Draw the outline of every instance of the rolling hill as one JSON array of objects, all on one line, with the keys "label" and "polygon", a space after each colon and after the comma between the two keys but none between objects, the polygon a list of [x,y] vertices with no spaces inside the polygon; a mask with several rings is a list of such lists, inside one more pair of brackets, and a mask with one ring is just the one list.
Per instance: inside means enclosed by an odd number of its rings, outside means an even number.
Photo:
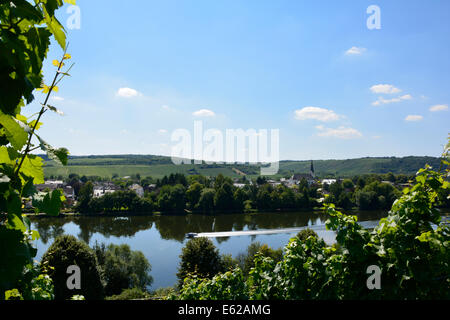
[{"label": "rolling hill", "polygon": [[[122,177],[139,174],[143,177],[150,176],[154,178],[160,178],[171,173],[182,173],[187,175],[198,174],[209,176],[215,176],[221,173],[226,176],[237,177],[245,174],[252,178],[258,176],[260,171],[260,165],[230,164],[215,164],[211,165],[203,164],[199,165],[189,164],[177,165],[173,164],[170,157],[149,155],[105,155],[83,156],[70,156],[68,166],[59,165],[45,156],[41,155],[47,163],[44,169],[45,177],[56,176],[61,176],[65,177],[72,173],[89,176],[111,177],[115,175]],[[341,160],[314,160],[315,174],[321,177],[330,176],[346,177],[370,173],[388,173],[412,175],[427,163],[437,169],[440,164],[440,158],[432,157],[410,156],[408,157],[371,157]],[[305,173],[310,171],[310,161],[280,161],[280,167],[279,172],[274,178],[289,176],[295,173]]]}]

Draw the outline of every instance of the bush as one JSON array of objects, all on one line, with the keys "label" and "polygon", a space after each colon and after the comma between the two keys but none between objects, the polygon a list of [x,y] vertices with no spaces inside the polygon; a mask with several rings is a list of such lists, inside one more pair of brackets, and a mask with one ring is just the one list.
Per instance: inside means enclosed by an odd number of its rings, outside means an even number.
[{"label": "bush", "polygon": [[315,238],[319,238],[318,237],[317,233],[313,230],[309,228],[302,230],[297,234],[297,238],[299,238],[299,240],[303,242],[305,241],[311,236]]},{"label": "bush", "polygon": [[177,276],[179,280],[179,286],[181,287],[185,278],[191,274],[195,274],[202,278],[211,278],[218,273],[223,271],[223,265],[218,251],[210,239],[203,237],[195,238],[188,241],[182,251],[180,264]]},{"label": "bush", "polygon": [[116,295],[122,293],[124,289],[129,289],[136,288],[146,292],[148,286],[152,285],[153,279],[149,274],[151,270],[151,265],[141,251],[132,251],[129,246],[125,244],[119,245],[110,244],[107,248],[104,244],[99,245],[96,243],[94,247],[95,254],[98,260],[105,284],[105,293],[107,296]]},{"label": "bush", "polygon": [[[56,238],[53,244],[48,248],[47,252],[43,255],[41,265],[51,267],[47,271],[53,282],[54,286],[54,294],[56,300],[64,300],[69,299],[74,295],[82,295],[88,300],[98,300],[103,298],[103,289],[95,255],[93,251],[87,244],[82,241],[77,240],[74,236],[64,235]],[[67,268],[72,265],[76,265],[80,268],[81,274],[81,289],[68,290],[66,283],[68,277]]]},{"label": "bush", "polygon": [[261,242],[252,242],[247,248],[245,253],[238,254],[237,258],[239,266],[243,271],[243,272],[246,277],[254,266],[254,259],[257,253],[261,254],[265,257],[269,257],[273,259],[278,262],[282,259],[283,254],[281,248],[276,250],[269,247],[265,244],[261,245]]}]

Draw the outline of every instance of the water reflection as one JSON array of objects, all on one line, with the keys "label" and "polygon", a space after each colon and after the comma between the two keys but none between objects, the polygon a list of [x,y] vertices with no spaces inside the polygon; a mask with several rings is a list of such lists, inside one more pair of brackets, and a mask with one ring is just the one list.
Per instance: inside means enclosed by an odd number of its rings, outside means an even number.
[{"label": "water reflection", "polygon": [[[41,217],[29,217],[32,221],[32,228],[39,231],[41,238],[35,243],[38,250],[37,261],[45,253],[55,237],[64,233],[76,236],[92,246],[96,241],[108,244],[112,243],[117,244],[127,243],[134,250],[141,250],[152,266],[151,274],[154,278],[153,289],[174,285],[177,281],[176,276],[179,260],[179,256],[186,242],[185,235],[189,232],[201,233],[210,232],[244,231],[262,229],[276,229],[323,225],[327,218],[323,213],[301,212],[286,212],[282,213],[235,214],[211,216],[199,215],[175,216],[141,216],[121,218],[113,217],[69,217],[63,218]],[[279,234],[224,237],[212,238],[213,243],[217,246],[221,254],[231,254],[235,257],[242,252],[254,241],[259,241],[266,244],[275,249],[284,247],[295,233]],[[376,220],[387,214],[378,212],[365,212],[358,215],[360,221]],[[330,243],[334,241],[334,233],[330,232],[318,231],[319,236]]]},{"label": "water reflection", "polygon": [[[280,213],[233,214],[212,216],[200,215],[172,216],[132,216],[124,218],[110,217],[81,217],[83,216],[61,218],[39,217],[31,217],[34,228],[41,234],[41,241],[45,244],[59,235],[64,234],[64,225],[72,223],[79,227],[78,238],[89,243],[94,233],[98,233],[107,238],[112,237],[134,237],[137,232],[151,229],[154,225],[159,234],[161,239],[177,241],[181,243],[185,240],[185,235],[189,232],[201,233],[208,232],[239,231],[266,229],[276,229],[320,225],[325,223],[327,216],[322,212],[315,213],[311,212],[284,212]],[[377,220],[386,215],[386,213],[378,212],[365,212],[357,214],[359,221]],[[226,242],[230,238],[217,238],[218,243]]]}]

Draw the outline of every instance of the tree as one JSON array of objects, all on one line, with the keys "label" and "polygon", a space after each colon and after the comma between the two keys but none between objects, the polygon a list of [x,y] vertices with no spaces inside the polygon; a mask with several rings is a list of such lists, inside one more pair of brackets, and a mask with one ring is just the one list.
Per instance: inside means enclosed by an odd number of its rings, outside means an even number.
[{"label": "tree", "polygon": [[[40,265],[52,267],[49,274],[53,281],[54,285],[54,289],[55,299],[60,300],[65,300],[69,299],[74,295],[82,295],[88,300],[98,300],[103,299],[103,287],[99,270],[97,264],[95,253],[85,242],[77,240],[74,236],[68,235],[64,235],[56,238],[52,245],[48,249],[43,256]],[[80,267],[81,279],[81,289],[77,289],[69,290],[66,283],[68,276],[67,271],[68,267],[74,265]]]},{"label": "tree", "polygon": [[214,205],[217,210],[222,211],[228,211],[233,209],[234,200],[233,195],[233,186],[227,181],[228,182],[224,182],[221,186],[216,189],[216,192],[214,198]]},{"label": "tree", "polygon": [[203,237],[200,237],[189,240],[186,245],[182,250],[182,254],[180,256],[180,263],[177,275],[179,282],[179,286],[181,287],[185,278],[190,274],[194,274],[202,278],[211,278],[218,273],[223,271],[223,266],[220,255],[218,251],[210,239]]},{"label": "tree", "polygon": [[234,207],[237,211],[241,212],[244,210],[245,202],[246,201],[249,199],[248,194],[242,189],[244,188],[236,188],[233,195],[234,203]]},{"label": "tree", "polygon": [[212,212],[214,208],[214,204],[215,190],[211,188],[204,188],[202,191],[196,208],[202,212],[204,213],[208,213]]},{"label": "tree", "polygon": [[143,291],[147,291],[147,287],[151,285],[154,279],[148,274],[151,270],[151,265],[141,251],[132,251],[128,244],[117,245],[111,244],[107,247],[103,244],[100,245],[96,243],[94,247],[95,254],[99,263],[99,268],[101,269],[105,283],[105,295],[110,296],[120,294],[123,290],[128,289],[136,288]]},{"label": "tree", "polygon": [[185,189],[183,185],[179,184],[174,186],[166,185],[161,188],[160,193],[157,200],[159,209],[166,212],[184,212],[185,207],[186,203],[185,196]]},{"label": "tree", "polygon": [[79,194],[77,207],[76,210],[82,213],[86,213],[89,212],[89,203],[93,197],[93,186],[92,182],[88,181],[81,188]]},{"label": "tree", "polygon": [[303,242],[307,240],[310,236],[317,238],[319,238],[318,237],[317,233],[313,230],[309,228],[305,228],[307,229],[302,230],[297,234],[297,238]]},{"label": "tree", "polygon": [[197,205],[201,195],[201,191],[204,189],[203,185],[196,181],[190,185],[186,192],[186,198],[188,202],[188,207],[192,209]]},{"label": "tree", "polygon": [[344,179],[342,183],[343,187],[346,189],[350,190],[354,188],[354,184],[353,184],[352,180],[348,179]]},{"label": "tree", "polygon": [[276,250],[271,248],[266,244],[262,244],[259,242],[252,242],[247,248],[245,252],[237,255],[237,259],[239,267],[241,268],[245,276],[248,276],[249,272],[254,266],[254,260],[257,253],[261,254],[265,257],[269,257],[273,259],[277,262],[281,260],[283,255],[281,248]]}]

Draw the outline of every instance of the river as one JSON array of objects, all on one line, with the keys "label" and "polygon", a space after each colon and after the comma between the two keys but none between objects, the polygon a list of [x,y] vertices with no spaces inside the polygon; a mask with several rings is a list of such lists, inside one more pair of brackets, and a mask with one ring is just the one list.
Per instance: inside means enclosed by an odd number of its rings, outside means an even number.
[{"label": "river", "polygon": [[[63,234],[70,234],[87,243],[92,247],[96,242],[108,244],[128,244],[132,250],[141,250],[152,265],[151,275],[154,281],[150,289],[155,289],[174,285],[177,281],[176,276],[181,250],[187,241],[186,234],[191,232],[208,234],[218,232],[222,234],[212,234],[211,239],[222,254],[231,254],[234,258],[240,253],[245,251],[248,245],[256,241],[266,244],[273,248],[283,248],[301,227],[311,227],[328,243],[334,242],[335,236],[333,232],[325,230],[325,222],[327,218],[323,213],[303,212],[285,212],[277,213],[231,214],[211,216],[199,215],[173,216],[141,216],[119,217],[87,217],[79,216],[60,218],[43,217],[39,218],[30,217],[33,230],[38,230],[41,237],[35,243],[38,253],[36,259],[39,261],[56,236]],[[358,221],[374,222],[387,215],[387,212],[357,212]],[[236,231],[271,230],[283,229],[281,233],[263,232],[256,234],[248,232],[233,234],[227,233]]]}]

